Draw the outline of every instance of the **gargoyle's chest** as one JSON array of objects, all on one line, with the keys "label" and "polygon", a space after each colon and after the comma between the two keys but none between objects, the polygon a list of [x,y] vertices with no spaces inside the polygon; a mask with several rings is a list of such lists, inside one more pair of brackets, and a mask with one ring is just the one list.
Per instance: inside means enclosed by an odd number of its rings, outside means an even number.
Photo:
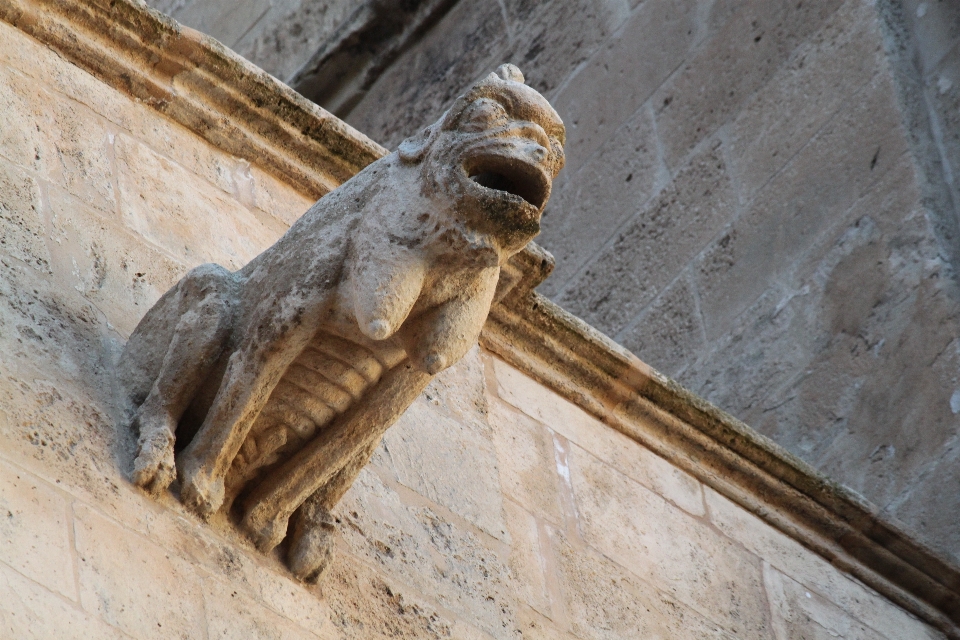
[{"label": "gargoyle's chest", "polygon": [[378,342],[355,336],[347,338],[321,330],[288,368],[252,427],[232,465],[226,479],[228,496],[234,497],[268,468],[283,462],[373,388],[385,373],[405,359],[405,350],[390,341]]}]

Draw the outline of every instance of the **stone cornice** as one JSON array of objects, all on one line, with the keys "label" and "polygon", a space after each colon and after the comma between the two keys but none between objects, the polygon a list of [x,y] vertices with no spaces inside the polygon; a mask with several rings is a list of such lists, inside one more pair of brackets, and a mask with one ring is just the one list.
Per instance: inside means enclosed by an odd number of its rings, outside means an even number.
[{"label": "stone cornice", "polygon": [[[658,454],[955,639],[960,639],[960,569],[918,542],[899,525],[882,516],[874,505],[829,479],[740,422],[658,374],[621,347],[532,290],[551,270],[550,256],[534,245],[516,257],[505,271],[505,285],[480,338],[486,347],[540,382]],[[181,26],[135,0],[0,0],[0,18],[29,34],[106,83],[155,108],[223,150],[260,165],[306,195],[319,198],[387,151],[207,36]]]}]

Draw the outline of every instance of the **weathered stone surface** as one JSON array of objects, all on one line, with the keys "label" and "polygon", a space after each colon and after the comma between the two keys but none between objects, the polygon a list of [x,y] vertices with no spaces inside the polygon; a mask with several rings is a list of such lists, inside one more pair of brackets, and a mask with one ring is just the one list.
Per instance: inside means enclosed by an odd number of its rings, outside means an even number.
[{"label": "weathered stone surface", "polygon": [[610,38],[575,74],[563,78],[563,87],[557,94],[554,101],[569,126],[569,170],[576,171],[605,143],[614,136],[635,140],[639,138],[634,131],[621,129],[673,71],[693,44],[696,34],[697,3],[692,0],[653,0],[645,2],[635,10],[614,38]]},{"label": "weathered stone surface", "polygon": [[[216,261],[237,270],[279,237],[285,229],[278,221],[260,218],[216,188],[193,175],[178,165],[125,135],[116,138],[116,156],[120,174],[119,185],[123,222],[132,230],[163,249],[176,259],[190,266],[210,261]],[[198,235],[209,239],[201,255],[191,239]]]},{"label": "weathered stone surface", "polygon": [[[505,500],[504,505],[507,525],[510,533],[511,546],[509,560],[509,566],[515,580],[517,598],[544,616],[552,615],[552,605],[548,585],[548,580],[556,580],[552,575],[548,578],[548,551],[544,546],[546,528],[531,514],[510,500]],[[522,615],[518,613],[518,627],[523,631]]]},{"label": "weathered stone surface", "polygon": [[65,602],[62,598],[32,582],[0,563],[0,633],[3,637],[27,640],[45,640],[52,638],[67,640],[87,640],[94,638],[105,640],[122,640],[130,637],[84,612],[75,605]]},{"label": "weathered stone surface", "polygon": [[672,275],[678,271],[705,247],[721,228],[734,217],[736,202],[720,143],[714,143],[695,155],[677,175],[673,182],[640,209],[636,216],[620,230],[610,244],[572,281],[557,296],[559,303],[588,322],[604,327],[614,335],[631,320],[673,279]]},{"label": "weathered stone surface", "polygon": [[762,582],[760,560],[737,544],[581,450],[573,449],[570,465],[581,529],[588,544],[655,587],[681,602],[735,636],[746,637],[767,637],[770,631]]},{"label": "weathered stone surface", "polygon": [[[507,40],[500,6],[496,3],[480,2],[459,2],[439,23],[440,28],[429,31],[416,49],[410,50],[388,69],[369,90],[366,98],[358,103],[346,118],[349,123],[393,149],[405,138],[439,117],[450,101],[490,68],[499,62]],[[441,78],[445,81],[425,87],[419,82],[423,78]],[[384,110],[381,95],[391,95],[391,109]]]},{"label": "weathered stone surface", "polygon": [[81,587],[80,600],[85,610],[98,616],[135,638],[195,638],[204,635],[205,623],[201,582],[195,571],[183,560],[163,550],[148,539],[124,529],[83,504],[75,509],[75,531]]},{"label": "weathered stone surface", "polygon": [[80,293],[103,313],[109,323],[123,335],[129,335],[147,309],[187,271],[187,267],[118,224],[114,217],[106,217],[51,184],[47,192],[51,265],[60,282]]},{"label": "weathered stone surface", "polygon": [[698,285],[708,339],[712,339],[729,331],[735,318],[803,254],[830,223],[838,219],[894,166],[907,147],[889,78],[880,75],[862,89],[858,97],[824,127],[756,197],[747,211],[710,245],[700,257]]},{"label": "weathered stone surface", "polygon": [[379,640],[383,639],[428,640],[461,637],[453,633],[451,620],[438,612],[435,607],[412,594],[410,590],[385,579],[379,574],[355,558],[345,554],[338,554],[324,584],[324,590],[331,607],[331,625],[337,638],[348,640]]},{"label": "weathered stone surface", "polygon": [[50,258],[45,241],[45,228],[42,216],[42,209],[39,186],[36,180],[17,167],[4,161],[0,161],[0,251],[20,260],[41,271],[48,271]]},{"label": "weathered stone surface", "polygon": [[[524,0],[505,0],[503,4],[506,32],[510,44],[502,54],[504,60],[518,61],[523,67],[531,85],[545,95],[552,96],[562,83],[574,73],[600,46],[610,35],[618,30],[630,14],[625,0],[570,0],[554,4],[531,2]],[[568,28],[573,23],[578,25],[577,29]]]},{"label": "weathered stone surface", "polygon": [[387,486],[368,468],[360,473],[357,481],[334,512],[342,522],[341,530],[349,552],[375,568],[386,578],[406,585],[422,594],[427,594],[440,605],[464,618],[467,622],[497,636],[508,634],[514,627],[514,606],[507,551],[495,540],[464,529],[428,506],[406,505],[396,491]]},{"label": "weathered stone surface", "polygon": [[[731,634],[675,599],[672,595],[650,585],[633,572],[627,570],[590,549],[575,548],[555,532],[552,537],[567,597],[565,604],[571,630],[576,637],[588,640],[609,640],[633,638],[705,638],[729,640],[735,637],[765,638],[770,636],[756,627],[749,636],[735,632]],[[743,621],[748,625],[755,621]]]},{"label": "weathered stone surface", "polygon": [[885,70],[882,39],[879,32],[874,7],[857,1],[845,3],[825,21],[823,27],[797,48],[764,87],[742,105],[731,125],[731,152],[744,197],[750,198],[811,139],[849,101],[852,96],[876,74]]},{"label": "weathered stone surface", "polygon": [[565,399],[545,389],[531,378],[497,358],[491,358],[496,375],[500,397],[557,432],[582,449],[696,517],[704,514],[703,498],[699,484],[695,479],[622,434],[611,429]]},{"label": "weathered stone surface", "polygon": [[853,640],[880,640],[886,637],[875,630],[870,629],[818,595],[814,595],[800,584],[765,563],[764,568],[764,578],[772,612],[772,623],[777,640],[799,639],[810,640],[826,640],[838,637]]},{"label": "weathered stone surface", "polygon": [[878,595],[844,574],[820,557],[740,508],[710,489],[705,489],[710,520],[718,529],[764,560],[777,570],[804,586],[814,594],[829,595],[830,601],[855,619],[873,629],[880,629],[891,638],[940,638],[939,634],[897,607],[885,601]]},{"label": "weathered stone surface", "polygon": [[[735,114],[752,94],[766,84],[779,67],[799,44],[821,27],[822,23],[841,5],[841,0],[831,0],[814,3],[771,2],[764,0],[753,0],[743,3],[735,3],[735,10],[697,51],[652,97],[657,109],[657,120],[668,166],[679,167],[689,152]],[[722,13],[727,3],[717,3],[712,10]]]},{"label": "weathered stone surface", "polygon": [[705,346],[705,332],[696,294],[691,282],[692,273],[683,272],[675,281],[669,284],[631,324],[620,333],[619,339],[622,344],[665,375],[678,378]]},{"label": "weathered stone surface", "polygon": [[6,464],[0,466],[0,560],[23,575],[53,591],[76,601],[77,595],[69,531],[69,502],[63,495],[50,489],[46,484],[23,470]]},{"label": "weathered stone surface", "polygon": [[[390,471],[398,482],[462,517],[495,538],[508,540],[503,514],[503,503],[498,471],[498,459],[491,442],[491,428],[487,423],[487,404],[484,392],[485,381],[478,348],[474,346],[461,361],[437,376],[423,394],[385,435],[382,444],[373,457],[373,463]],[[457,479],[451,479],[450,469],[457,469]]]},{"label": "weathered stone surface", "polygon": [[256,602],[238,593],[231,584],[214,579],[207,579],[202,582],[204,610],[206,618],[206,637],[211,640],[218,639],[254,638],[258,640],[315,640],[318,636],[322,638],[333,638],[332,625],[328,622],[322,626],[313,627],[308,631],[295,626]]},{"label": "weathered stone surface", "polygon": [[[503,518],[503,505],[498,478],[498,462],[487,432],[477,431],[475,426],[455,419],[434,408],[430,400],[423,398],[415,402],[386,435],[375,462],[379,462],[394,473],[399,482],[431,500],[449,509],[496,538],[507,539]],[[450,469],[457,469],[456,481],[449,475]]]},{"label": "weathered stone surface", "polygon": [[603,249],[605,244],[622,224],[636,214],[662,185],[664,178],[651,110],[643,107],[635,113],[578,170],[568,167],[560,174],[556,191],[546,209],[540,242],[545,243],[557,257],[557,265],[552,275],[539,289],[550,295],[572,278],[590,257]]},{"label": "weathered stone surface", "polygon": [[546,428],[504,403],[492,402],[490,416],[494,444],[499,462],[500,482],[503,493],[538,517],[558,525],[562,524],[564,516],[560,495],[555,446],[552,433]]}]

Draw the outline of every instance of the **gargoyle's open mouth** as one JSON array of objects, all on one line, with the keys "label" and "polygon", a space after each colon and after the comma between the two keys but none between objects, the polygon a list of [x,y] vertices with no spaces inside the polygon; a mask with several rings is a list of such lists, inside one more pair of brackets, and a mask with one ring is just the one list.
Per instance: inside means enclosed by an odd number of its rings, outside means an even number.
[{"label": "gargoyle's open mouth", "polygon": [[543,207],[549,195],[550,187],[550,180],[542,170],[532,164],[508,157],[491,155],[470,159],[464,166],[468,177],[477,184],[488,189],[512,194],[519,197],[539,210]]}]

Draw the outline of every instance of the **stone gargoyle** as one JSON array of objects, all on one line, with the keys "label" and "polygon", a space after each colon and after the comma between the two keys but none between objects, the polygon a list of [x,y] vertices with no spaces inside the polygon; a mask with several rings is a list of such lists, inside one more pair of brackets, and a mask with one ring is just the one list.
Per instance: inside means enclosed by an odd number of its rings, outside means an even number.
[{"label": "stone gargoyle", "polygon": [[230,514],[263,552],[273,549],[289,534],[286,561],[300,579],[316,580],[330,561],[333,521],[329,513],[367,462],[385,432],[425,388],[435,374],[458,361],[477,340],[492,303],[502,265],[536,236],[553,179],[563,164],[564,125],[547,101],[524,82],[518,68],[505,64],[470,88],[438,121],[318,201],[277,242],[236,273],[210,263],[193,269],[146,314],[124,348],[119,369],[139,438],[132,480],[157,495],[179,480],[181,502],[205,519],[220,511]]}]

